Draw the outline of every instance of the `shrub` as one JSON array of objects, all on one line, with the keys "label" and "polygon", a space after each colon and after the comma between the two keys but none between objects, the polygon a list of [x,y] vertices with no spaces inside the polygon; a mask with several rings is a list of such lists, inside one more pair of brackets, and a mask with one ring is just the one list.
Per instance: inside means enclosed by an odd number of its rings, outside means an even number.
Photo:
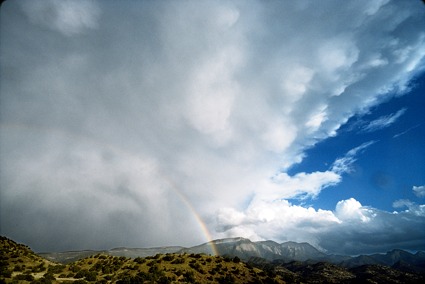
[{"label": "shrub", "polygon": [[97,275],[97,273],[93,271],[91,271],[87,273],[85,277],[86,280],[89,281],[96,281]]},{"label": "shrub", "polygon": [[139,257],[138,257],[134,259],[135,262],[139,264],[142,264],[146,262],[146,259]]},{"label": "shrub", "polygon": [[185,259],[182,257],[178,257],[180,258],[176,258],[170,263],[173,264],[181,264],[185,263]]},{"label": "shrub", "polygon": [[28,274],[19,274],[15,276],[14,279],[18,280],[33,281],[34,279],[34,277],[32,275]]},{"label": "shrub", "polygon": [[48,280],[55,280],[55,278],[52,272],[48,272],[44,274],[43,277]]},{"label": "shrub", "polygon": [[174,258],[174,256],[169,254],[166,254],[162,259],[165,261],[172,261]]},{"label": "shrub", "polygon": [[84,269],[79,271],[78,271],[74,277],[75,278],[79,279],[80,278],[84,278],[88,272],[86,269]]},{"label": "shrub", "polygon": [[57,274],[62,272],[64,270],[65,266],[66,265],[55,265],[53,266],[49,266],[47,271],[50,272],[54,273],[52,274]]},{"label": "shrub", "polygon": [[12,272],[5,267],[1,267],[0,270],[0,276],[4,277],[5,278],[10,278],[12,276]]}]

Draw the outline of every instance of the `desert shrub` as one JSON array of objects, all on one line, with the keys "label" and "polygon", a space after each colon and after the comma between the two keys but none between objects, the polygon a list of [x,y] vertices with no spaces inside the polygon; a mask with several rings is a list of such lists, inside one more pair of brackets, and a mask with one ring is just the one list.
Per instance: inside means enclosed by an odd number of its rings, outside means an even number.
[{"label": "desert shrub", "polygon": [[105,274],[109,274],[112,273],[112,269],[108,266],[103,266],[102,268],[102,272]]},{"label": "desert shrub", "polygon": [[6,278],[10,278],[12,276],[12,272],[5,267],[0,266],[0,276]]},{"label": "desert shrub", "polygon": [[191,271],[186,271],[185,273],[184,271],[183,277],[184,275],[184,280],[185,282],[194,283],[196,280],[193,272]]},{"label": "desert shrub", "polygon": [[235,280],[233,276],[229,274],[224,275],[226,276],[222,276],[218,278],[217,277],[217,282],[221,284],[228,284],[235,283]]},{"label": "desert shrub", "polygon": [[55,278],[52,272],[46,272],[43,276],[45,279],[50,280],[55,280]]},{"label": "desert shrub", "polygon": [[97,275],[97,273],[93,271],[89,271],[85,276],[85,279],[88,281],[96,281]]},{"label": "desert shrub", "polygon": [[167,277],[164,275],[160,277],[159,277],[156,282],[159,284],[167,284],[171,283],[171,280]]},{"label": "desert shrub", "polygon": [[20,274],[16,275],[13,279],[18,280],[33,281],[34,279],[34,277],[30,274]]},{"label": "desert shrub", "polygon": [[34,280],[30,283],[33,284],[51,284],[52,282],[52,280],[47,279],[44,277],[41,278],[36,280]]},{"label": "desert shrub", "polygon": [[172,261],[174,258],[174,256],[169,254],[166,254],[162,259],[165,261]]},{"label": "desert shrub", "polygon": [[150,273],[156,275],[160,273],[161,273],[160,267],[158,265],[154,265],[150,267],[148,271]]},{"label": "desert shrub", "polygon": [[46,270],[46,266],[45,268],[44,263],[41,263],[37,266],[32,267],[31,271],[34,273],[41,272]]},{"label": "desert shrub", "polygon": [[241,261],[239,257],[235,256],[233,259],[234,264],[235,263],[239,263]]},{"label": "desert shrub", "polygon": [[77,279],[84,278],[88,272],[88,270],[84,269],[79,271],[78,271],[74,277],[75,278]]},{"label": "desert shrub", "polygon": [[71,265],[69,268],[70,271],[75,272],[77,272],[82,269],[78,266],[76,265]]},{"label": "desert shrub", "polygon": [[47,271],[50,272],[54,273],[52,274],[57,274],[62,272],[65,268],[65,265],[52,265],[54,266],[49,266]]},{"label": "desert shrub", "polygon": [[173,264],[181,264],[185,263],[185,259],[182,257],[178,257],[180,258],[176,258],[170,263]]},{"label": "desert shrub", "polygon": [[145,263],[146,261],[146,259],[139,257],[138,257],[134,259],[135,262],[141,264]]},{"label": "desert shrub", "polygon": [[195,262],[196,263],[191,263],[193,262],[189,263],[189,266],[194,269],[198,271],[199,272],[204,273],[204,272],[201,265],[200,264]]}]

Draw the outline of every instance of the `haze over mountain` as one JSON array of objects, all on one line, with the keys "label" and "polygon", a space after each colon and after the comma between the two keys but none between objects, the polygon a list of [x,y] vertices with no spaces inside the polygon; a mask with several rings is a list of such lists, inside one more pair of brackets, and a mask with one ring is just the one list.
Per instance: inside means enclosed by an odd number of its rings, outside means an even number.
[{"label": "haze over mountain", "polygon": [[334,255],[321,252],[311,245],[307,243],[285,242],[280,244],[273,241],[263,241],[253,242],[248,239],[240,238],[232,238],[220,239],[188,248],[178,247],[134,248],[118,248],[101,251],[80,251],[56,253],[38,253],[42,256],[49,260],[64,263],[69,263],[83,258],[92,255],[100,253],[116,256],[130,257],[132,258],[154,256],[158,254],[165,254],[169,253],[182,254],[203,254],[210,255],[213,249],[216,255],[231,257],[238,257],[243,260],[251,262],[256,264],[302,262],[309,264],[323,262],[332,263],[344,268],[353,268],[368,265],[381,265],[395,268],[404,271],[408,271],[418,273],[425,273],[425,252],[418,252],[414,254],[401,250],[393,250],[384,254],[361,255],[355,257],[344,255]]},{"label": "haze over mountain", "polygon": [[2,2],[0,14],[0,234],[28,245],[36,251],[104,250],[120,247],[153,247],[176,246],[188,248],[217,239],[244,237],[236,248],[228,247],[225,242],[217,246],[225,250],[233,249],[242,256],[252,249],[271,258],[280,253],[304,258],[303,254],[366,255],[400,249],[407,251],[425,251],[425,120],[423,108],[425,101],[425,6],[421,0],[302,0],[298,1],[192,0],[185,1],[17,0]]}]

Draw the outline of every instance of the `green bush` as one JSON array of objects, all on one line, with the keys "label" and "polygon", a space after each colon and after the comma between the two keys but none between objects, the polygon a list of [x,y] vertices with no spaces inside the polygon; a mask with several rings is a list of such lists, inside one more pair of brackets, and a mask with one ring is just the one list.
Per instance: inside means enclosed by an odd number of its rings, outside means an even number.
[{"label": "green bush", "polygon": [[34,279],[34,277],[30,274],[20,274],[16,275],[13,279],[18,280],[33,281]]},{"label": "green bush", "polygon": [[0,276],[6,278],[10,278],[12,276],[12,272],[5,267],[0,267]]},{"label": "green bush", "polygon": [[49,266],[47,271],[52,273],[55,274],[61,273],[65,268],[65,265],[52,265],[54,266]]},{"label": "green bush", "polygon": [[84,278],[88,272],[88,270],[84,269],[79,271],[78,271],[74,277],[75,278],[77,279]]},{"label": "green bush", "polygon": [[89,271],[85,276],[85,279],[88,281],[96,281],[97,277],[97,273],[93,271]]},{"label": "green bush", "polygon": [[43,277],[46,279],[51,280],[55,280],[55,278],[52,272],[49,272],[45,273]]},{"label": "green bush", "polygon": [[146,259],[139,257],[138,257],[134,259],[134,263],[135,262],[139,264],[142,264],[146,262]]}]

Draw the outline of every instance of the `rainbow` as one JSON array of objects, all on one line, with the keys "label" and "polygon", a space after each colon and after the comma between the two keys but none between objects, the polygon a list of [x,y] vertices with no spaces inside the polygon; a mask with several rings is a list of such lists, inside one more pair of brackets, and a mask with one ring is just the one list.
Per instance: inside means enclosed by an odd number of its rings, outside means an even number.
[{"label": "rainbow", "polygon": [[[44,132],[56,135],[60,135],[81,141],[99,146],[99,148],[104,148],[111,149],[113,152],[132,157],[134,157],[134,154],[124,150],[121,148],[114,145],[97,140],[92,137],[86,136],[66,130],[55,128],[51,128],[33,125],[21,124],[8,124],[0,123],[0,130],[2,131],[7,130],[16,131],[31,131]],[[218,251],[209,231],[204,221],[194,207],[190,201],[168,176],[162,175],[163,180],[166,181],[167,187],[168,190],[172,190],[179,198],[180,200],[192,214],[201,231],[207,240],[206,244],[210,246],[212,255],[219,255]]]},{"label": "rainbow", "polygon": [[191,212],[198,224],[200,228],[207,240],[206,244],[210,246],[211,251],[210,251],[212,255],[217,256],[219,255],[216,245],[205,223],[192,204],[186,196],[179,190],[177,188],[174,183],[170,179],[166,179],[167,182],[170,187],[170,188],[180,199]]}]

